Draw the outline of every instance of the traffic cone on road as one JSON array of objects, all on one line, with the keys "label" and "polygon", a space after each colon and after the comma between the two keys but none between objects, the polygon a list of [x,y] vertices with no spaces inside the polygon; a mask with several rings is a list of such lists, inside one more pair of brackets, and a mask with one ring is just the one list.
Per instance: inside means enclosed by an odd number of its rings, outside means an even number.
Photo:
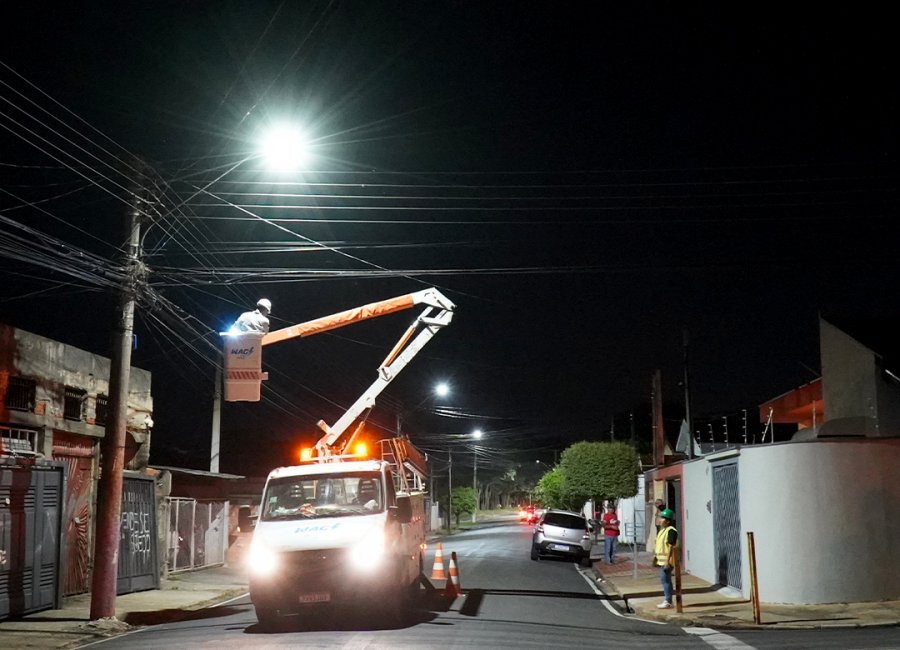
[{"label": "traffic cone on road", "polygon": [[449,577],[446,589],[447,593],[456,596],[461,595],[461,590],[456,559],[456,553],[452,551],[449,566]]},{"label": "traffic cone on road", "polygon": [[444,568],[442,553],[442,547],[441,543],[437,543],[433,568],[430,580],[446,580],[447,578]]}]

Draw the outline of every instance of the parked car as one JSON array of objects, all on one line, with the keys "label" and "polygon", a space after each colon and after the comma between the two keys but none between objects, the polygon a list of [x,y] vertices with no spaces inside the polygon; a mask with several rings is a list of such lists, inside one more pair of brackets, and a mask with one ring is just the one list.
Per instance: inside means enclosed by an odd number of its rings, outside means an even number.
[{"label": "parked car", "polygon": [[570,557],[579,562],[584,566],[590,566],[591,534],[591,528],[590,523],[585,517],[578,513],[568,511],[551,509],[546,511],[540,518],[534,529],[530,555],[532,560],[538,560],[544,555]]}]

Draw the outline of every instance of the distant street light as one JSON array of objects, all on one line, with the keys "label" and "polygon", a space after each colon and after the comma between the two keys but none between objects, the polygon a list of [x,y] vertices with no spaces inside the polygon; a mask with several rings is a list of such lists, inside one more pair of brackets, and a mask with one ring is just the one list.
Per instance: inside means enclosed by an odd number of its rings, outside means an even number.
[{"label": "distant street light", "polygon": [[[477,445],[473,445],[473,487],[475,498],[475,507],[472,513],[472,523],[476,523],[476,514],[478,507],[477,472],[477,454],[478,452]],[[473,430],[472,437],[476,440],[480,440],[484,433],[479,429]]]},{"label": "distant street light", "polygon": [[451,392],[448,384],[444,382],[440,382],[433,387],[432,391],[428,394],[413,408],[403,412],[398,411],[396,415],[396,434],[399,438],[401,434],[402,421],[403,415],[413,413],[417,411],[430,399],[437,397],[446,397]]}]

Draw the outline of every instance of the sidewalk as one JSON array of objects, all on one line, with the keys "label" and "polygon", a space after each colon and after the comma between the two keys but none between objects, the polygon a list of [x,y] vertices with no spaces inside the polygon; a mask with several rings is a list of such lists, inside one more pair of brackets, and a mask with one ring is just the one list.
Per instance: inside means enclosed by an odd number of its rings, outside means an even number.
[{"label": "sidewalk", "polygon": [[247,592],[247,580],[243,570],[222,566],[172,575],[161,582],[160,589],[140,592],[119,596],[116,600],[116,620],[89,622],[90,595],[86,594],[65,598],[62,609],[42,611],[19,619],[0,622],[0,646],[9,648],[46,649],[76,648],[94,641],[144,626],[174,621],[190,616],[198,610],[243,594]]},{"label": "sidewalk", "polygon": [[610,598],[610,602],[621,610],[633,613],[638,616],[684,626],[696,626],[716,628],[771,629],[806,629],[846,627],[885,626],[900,624],[900,601],[887,601],[871,603],[843,603],[823,605],[793,605],[761,603],[761,625],[755,625],[750,601],[733,588],[720,588],[690,574],[682,574],[683,613],[679,614],[674,608],[661,610],[656,607],[662,600],[662,591],[657,568],[652,566],[652,553],[638,552],[637,578],[631,550],[620,548],[615,564],[611,566],[598,559],[592,564],[597,586]]}]

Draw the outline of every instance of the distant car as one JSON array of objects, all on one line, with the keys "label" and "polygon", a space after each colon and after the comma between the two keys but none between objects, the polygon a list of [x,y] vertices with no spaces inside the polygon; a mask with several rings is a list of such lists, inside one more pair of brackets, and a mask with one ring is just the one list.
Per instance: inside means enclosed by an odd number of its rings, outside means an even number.
[{"label": "distant car", "polygon": [[538,516],[535,511],[535,507],[533,505],[524,507],[520,510],[519,515],[520,522],[524,522],[529,524],[533,523],[538,520]]},{"label": "distant car", "polygon": [[590,524],[585,517],[578,513],[560,510],[547,510],[540,518],[534,529],[530,556],[532,560],[538,560],[544,555],[570,557],[578,562],[583,566],[590,566],[591,534]]}]

